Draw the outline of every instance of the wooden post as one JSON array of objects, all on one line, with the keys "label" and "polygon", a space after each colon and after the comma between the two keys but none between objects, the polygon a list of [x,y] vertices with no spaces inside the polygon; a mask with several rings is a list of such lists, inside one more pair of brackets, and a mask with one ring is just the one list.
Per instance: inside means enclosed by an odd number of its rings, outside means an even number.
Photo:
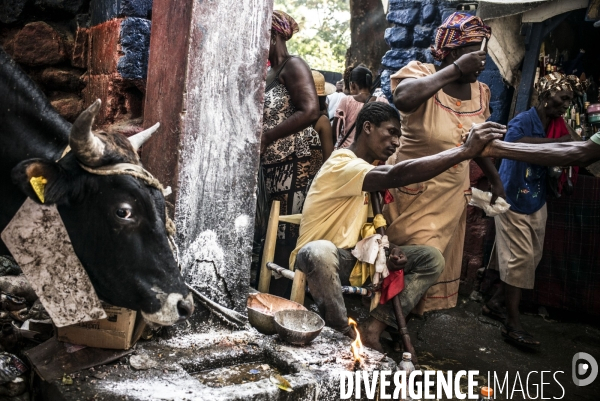
[{"label": "wooden post", "polygon": [[[553,17],[543,22],[535,23],[529,23],[523,26],[523,30],[526,37],[525,41],[526,51],[523,62],[523,68],[519,85],[514,115],[516,115],[528,109],[534,82],[536,69],[538,65],[538,61],[541,45],[546,36],[553,30],[567,17],[569,13],[565,13]],[[540,78],[546,74],[544,71],[540,71]]]},{"label": "wooden post", "polygon": [[273,201],[270,212],[262,257],[258,290],[263,293],[268,293],[271,279],[271,272],[267,267],[267,263],[273,262],[275,251],[279,221],[280,205],[280,201]]},{"label": "wooden post", "polygon": [[306,277],[304,273],[299,270],[294,270],[295,276],[292,285],[290,300],[298,303],[302,305],[304,304],[306,284]]},{"label": "wooden post", "polygon": [[191,0],[154,0],[153,6],[148,77],[144,114],[144,127],[161,122],[160,129],[142,150],[142,162],[163,184],[172,186],[173,194],[166,199],[174,205],[174,214],[183,273],[188,282],[213,301],[241,312],[246,310],[255,205],[255,196],[264,96],[264,84],[269,43],[273,0],[223,0],[218,2]]}]

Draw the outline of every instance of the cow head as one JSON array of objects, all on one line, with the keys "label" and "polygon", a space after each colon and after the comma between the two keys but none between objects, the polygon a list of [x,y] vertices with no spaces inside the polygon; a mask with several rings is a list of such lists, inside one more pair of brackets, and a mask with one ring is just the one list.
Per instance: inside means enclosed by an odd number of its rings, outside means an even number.
[{"label": "cow head", "polygon": [[[101,299],[111,304],[141,311],[146,321],[160,325],[171,325],[190,316],[193,311],[192,295],[186,287],[169,244],[164,198],[160,185],[126,174],[110,174],[111,167],[124,163],[143,171],[136,151],[157,126],[128,138],[120,134],[103,132],[91,132],[92,123],[100,107],[99,99],[78,117],[71,129],[69,140],[71,151],[59,161],[39,159],[24,160],[14,168],[12,174],[13,180],[29,197],[38,202],[42,201],[29,182],[32,177],[44,177],[43,200],[45,204],[56,204],[78,257],[87,272],[98,295]],[[101,170],[108,175],[95,174]]]}]

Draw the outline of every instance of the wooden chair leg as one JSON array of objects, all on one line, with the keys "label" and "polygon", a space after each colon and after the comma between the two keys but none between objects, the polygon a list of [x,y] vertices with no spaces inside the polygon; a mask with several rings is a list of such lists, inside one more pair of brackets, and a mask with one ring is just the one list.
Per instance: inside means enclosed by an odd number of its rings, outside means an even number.
[{"label": "wooden chair leg", "polygon": [[306,277],[304,273],[297,269],[294,272],[294,278],[291,293],[290,300],[298,303],[302,305],[304,304],[305,293],[306,281]]},{"label": "wooden chair leg", "polygon": [[271,272],[266,265],[269,262],[273,262],[277,238],[277,234],[279,221],[280,205],[280,201],[273,201],[271,207],[262,257],[258,290],[259,292],[268,293],[271,279]]}]

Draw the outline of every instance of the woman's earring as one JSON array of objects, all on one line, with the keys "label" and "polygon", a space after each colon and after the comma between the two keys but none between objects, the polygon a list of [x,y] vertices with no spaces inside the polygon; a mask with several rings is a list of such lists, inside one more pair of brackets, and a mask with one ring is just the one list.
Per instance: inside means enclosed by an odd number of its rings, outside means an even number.
[{"label": "woman's earring", "polygon": [[545,101],[544,107],[547,107],[548,105],[547,101],[546,103]]},{"label": "woman's earring", "polygon": [[273,39],[271,39],[271,45],[274,45],[272,46],[276,45],[276,41]]}]

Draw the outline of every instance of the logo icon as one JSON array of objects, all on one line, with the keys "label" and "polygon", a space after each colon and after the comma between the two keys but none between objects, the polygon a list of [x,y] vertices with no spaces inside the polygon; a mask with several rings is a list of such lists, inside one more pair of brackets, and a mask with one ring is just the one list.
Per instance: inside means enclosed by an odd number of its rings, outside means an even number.
[{"label": "logo icon", "polygon": [[574,384],[581,387],[591,384],[598,376],[598,364],[594,357],[587,353],[583,352],[577,352],[572,359],[572,376]]}]

